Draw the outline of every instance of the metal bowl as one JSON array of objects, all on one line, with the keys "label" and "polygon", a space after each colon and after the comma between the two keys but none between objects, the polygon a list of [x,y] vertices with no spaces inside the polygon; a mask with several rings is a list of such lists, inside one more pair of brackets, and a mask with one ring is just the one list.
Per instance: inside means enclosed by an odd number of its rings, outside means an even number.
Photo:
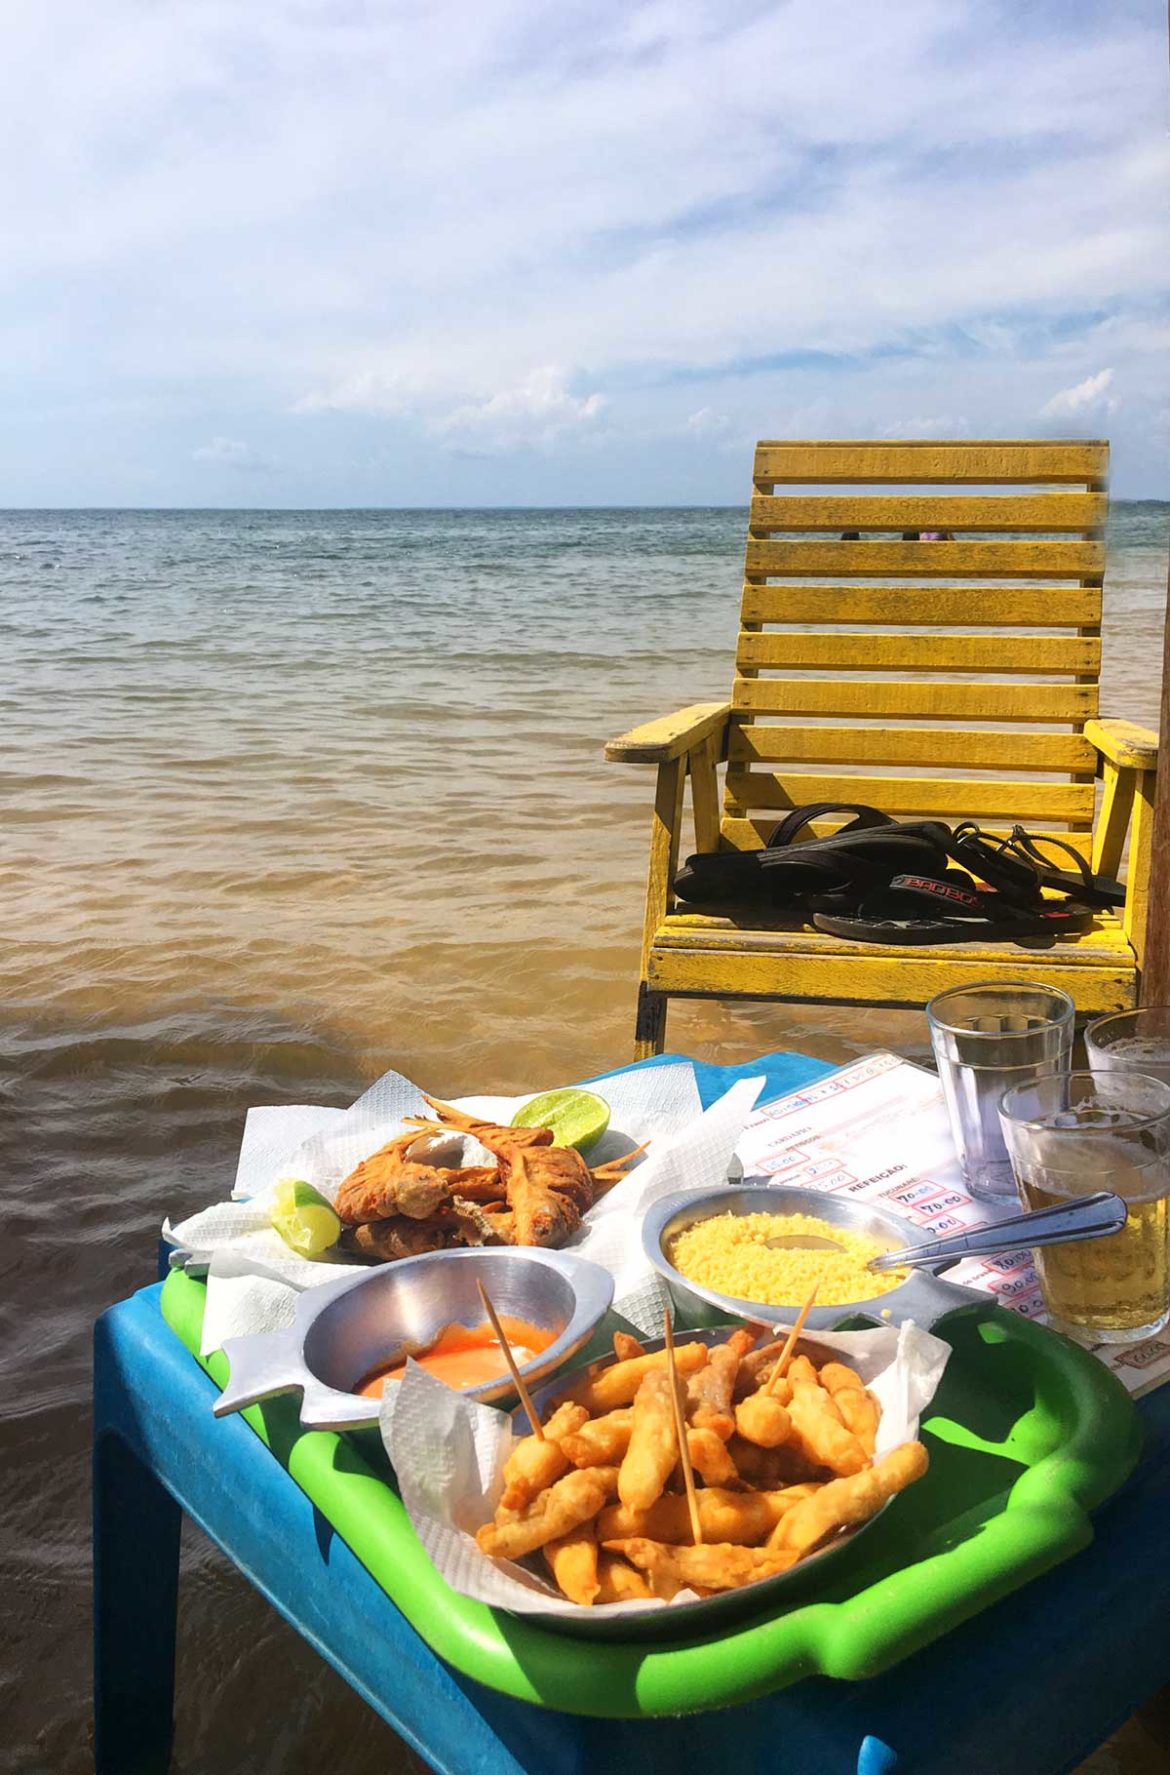
[{"label": "metal bowl", "polygon": [[[875,1240],[885,1251],[932,1244],[938,1236],[887,1210],[834,1194],[749,1181],[740,1187],[725,1187],[709,1192],[678,1192],[653,1204],[644,1218],[642,1235],[645,1254],[666,1283],[676,1310],[690,1318],[710,1319],[712,1307],[721,1315],[773,1323],[795,1316],[802,1302],[763,1303],[726,1295],[683,1277],[665,1255],[668,1242],[695,1222],[721,1214],[745,1215],[754,1213],[807,1214]],[[806,1321],[809,1331],[833,1329],[844,1317],[860,1315],[894,1325],[910,1320],[926,1329],[955,1308],[988,1301],[985,1294],[947,1282],[930,1269],[916,1269],[895,1288],[847,1303],[814,1308]],[[940,1260],[940,1269],[956,1261]]]},{"label": "metal bowl", "polygon": [[[481,1325],[485,1320],[477,1286],[481,1280],[498,1312],[519,1318],[556,1333],[554,1341],[519,1372],[531,1382],[551,1374],[583,1346],[612,1302],[613,1279],[604,1268],[567,1253],[526,1247],[439,1251],[346,1275],[336,1282],[308,1289],[298,1297],[293,1325],[289,1330],[226,1340],[223,1348],[232,1373],[213,1410],[218,1417],[276,1394],[302,1391],[300,1422],[307,1428],[352,1429],[378,1422],[381,1401],[351,1391],[361,1378],[402,1354],[428,1347],[446,1324]],[[507,1373],[498,1379],[464,1391],[469,1397],[488,1404],[515,1391]]]},{"label": "metal bowl", "polygon": [[[844,1532],[787,1571],[720,1594],[665,1606],[661,1604],[577,1609],[572,1615],[540,1617],[549,1630],[596,1639],[669,1641],[676,1638],[706,1636],[731,1623],[759,1615],[768,1619],[811,1597],[828,1569],[833,1569],[857,1538],[884,1516],[896,1497],[866,1522]],[[610,1357],[557,1376],[533,1391],[533,1403],[543,1420],[553,1402],[580,1378],[611,1366],[615,1358]],[[734,1326],[726,1325],[678,1334],[680,1344],[697,1341],[711,1345],[724,1341]],[[527,1414],[519,1407],[512,1417],[517,1435],[530,1434]],[[642,1340],[647,1352],[663,1349],[665,1339]],[[536,1555],[531,1568],[547,1581],[548,1573]]]}]

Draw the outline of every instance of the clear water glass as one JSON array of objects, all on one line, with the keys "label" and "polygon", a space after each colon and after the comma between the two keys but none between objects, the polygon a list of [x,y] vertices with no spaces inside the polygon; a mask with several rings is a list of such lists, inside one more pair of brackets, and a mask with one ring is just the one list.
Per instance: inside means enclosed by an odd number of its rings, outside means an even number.
[{"label": "clear water glass", "polygon": [[1019,1199],[1016,1182],[1000,1123],[999,1104],[1005,1092],[1016,1085],[1070,1070],[1075,1012],[1071,997],[1059,989],[1028,982],[979,984],[950,990],[936,996],[926,1007],[932,1044],[965,1186],[973,1197],[1002,1203]]},{"label": "clear water glass", "polygon": [[1005,1094],[1000,1113],[1021,1196],[1029,1210],[1058,1206],[1105,1189],[1125,1199],[1128,1215],[1121,1231],[1081,1242],[1037,1248],[1034,1255],[1049,1319],[1056,1328],[1084,1343],[1137,1343],[1161,1331],[1170,1319],[1170,1084],[1131,1070],[1072,1072],[1017,1086]]},{"label": "clear water glass", "polygon": [[1170,1007],[1153,1007],[1103,1016],[1089,1025],[1085,1033],[1086,1054],[1090,1068],[1096,1073],[1121,1069],[1138,1071],[1170,1084]]}]

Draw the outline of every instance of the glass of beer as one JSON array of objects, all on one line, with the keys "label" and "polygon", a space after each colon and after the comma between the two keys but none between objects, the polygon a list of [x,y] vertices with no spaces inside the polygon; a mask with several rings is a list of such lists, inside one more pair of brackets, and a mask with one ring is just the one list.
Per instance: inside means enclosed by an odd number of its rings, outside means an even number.
[{"label": "glass of beer", "polygon": [[973,1197],[1000,1202],[1016,1200],[1016,1185],[999,1118],[999,1103],[1008,1087],[1054,1073],[1069,1071],[1076,1013],[1072,998],[1060,989],[1026,981],[978,984],[949,990],[934,997],[926,1007],[932,1045],[965,1186]]},{"label": "glass of beer", "polygon": [[1085,1033],[1086,1052],[1090,1066],[1095,1073],[1120,1069],[1136,1070],[1170,1084],[1170,1007],[1156,1007],[1105,1015],[1088,1026]]},{"label": "glass of beer", "polygon": [[1170,1085],[1149,1075],[1120,1070],[1106,1073],[1072,1072],[1017,1085],[1004,1095],[1000,1114],[1021,1198],[1027,1209],[1049,1208],[1104,1189],[1121,1196],[1127,1204],[1128,1220],[1122,1231],[1078,1243],[1036,1249],[1035,1259],[1050,1323],[1081,1343],[1136,1343],[1162,1330],[1170,1317]]}]

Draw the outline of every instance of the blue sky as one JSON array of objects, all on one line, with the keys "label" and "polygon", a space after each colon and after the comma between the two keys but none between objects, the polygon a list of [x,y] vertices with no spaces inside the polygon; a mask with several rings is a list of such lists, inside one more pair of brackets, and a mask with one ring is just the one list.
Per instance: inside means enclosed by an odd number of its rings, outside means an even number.
[{"label": "blue sky", "polygon": [[0,504],[261,505],[678,503],[743,501],[756,437],[1094,435],[1113,439],[1116,495],[1170,497],[1170,325],[1165,13],[1161,0],[892,0],[560,0],[102,0],[20,0],[6,15],[0,110],[2,149]]}]

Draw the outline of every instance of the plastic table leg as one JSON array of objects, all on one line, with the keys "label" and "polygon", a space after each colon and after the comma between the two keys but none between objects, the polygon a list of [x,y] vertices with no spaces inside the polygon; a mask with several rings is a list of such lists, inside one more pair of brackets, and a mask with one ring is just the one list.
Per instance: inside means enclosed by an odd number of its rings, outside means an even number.
[{"label": "plastic table leg", "polygon": [[175,1500],[114,1427],[105,1408],[109,1405],[109,1374],[100,1361],[96,1364],[93,1481],[95,1775],[164,1775],[169,1763],[173,1726],[174,1667],[181,1511]]}]

